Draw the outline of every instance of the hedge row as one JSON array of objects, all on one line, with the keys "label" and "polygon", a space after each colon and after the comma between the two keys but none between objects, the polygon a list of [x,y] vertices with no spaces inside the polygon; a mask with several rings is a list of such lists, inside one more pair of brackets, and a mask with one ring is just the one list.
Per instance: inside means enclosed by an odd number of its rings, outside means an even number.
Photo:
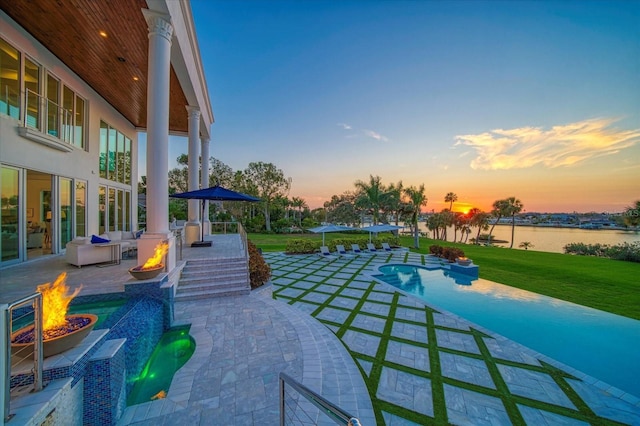
[{"label": "hedge row", "polygon": [[640,262],[640,242],[629,243],[625,242],[626,243],[611,246],[606,244],[595,244],[573,243],[565,245],[564,248],[565,253],[570,254],[610,258],[616,260],[635,262]]},{"label": "hedge row", "polygon": [[[322,244],[322,242],[320,241],[305,239],[293,239],[288,241],[285,250],[286,254],[309,254],[317,252]],[[369,237],[354,237],[348,238],[333,239],[325,243],[331,252],[336,250],[336,245],[342,245],[348,250],[350,250],[352,244],[358,244],[361,248],[365,248],[369,242]],[[374,238],[370,241],[378,248],[382,249],[382,243],[385,242],[392,246],[398,246],[398,238],[392,235]]]}]

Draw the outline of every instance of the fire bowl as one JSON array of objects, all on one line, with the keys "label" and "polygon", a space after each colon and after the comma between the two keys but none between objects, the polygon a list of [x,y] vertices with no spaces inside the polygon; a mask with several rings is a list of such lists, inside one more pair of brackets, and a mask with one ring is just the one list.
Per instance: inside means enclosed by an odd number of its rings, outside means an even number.
[{"label": "fire bowl", "polygon": [[457,264],[463,266],[467,266],[471,265],[472,261],[471,259],[465,258],[457,258],[456,261]]},{"label": "fire bowl", "polygon": [[152,268],[143,269],[140,265],[129,269],[129,273],[135,278],[139,280],[146,280],[154,278],[163,271],[164,267],[163,263],[157,266]]},{"label": "fire bowl", "polygon": [[[89,323],[59,336],[43,340],[43,356],[44,358],[61,353],[70,349],[81,343],[84,339],[94,327],[97,321],[98,317],[92,314],[77,314],[67,316],[68,323],[73,323],[74,320],[89,319]],[[26,343],[13,343],[14,340],[20,336],[30,332],[32,335],[34,326],[31,325],[18,330],[11,335],[11,345],[12,355],[19,354],[23,357],[29,357],[33,352],[33,341]]]}]

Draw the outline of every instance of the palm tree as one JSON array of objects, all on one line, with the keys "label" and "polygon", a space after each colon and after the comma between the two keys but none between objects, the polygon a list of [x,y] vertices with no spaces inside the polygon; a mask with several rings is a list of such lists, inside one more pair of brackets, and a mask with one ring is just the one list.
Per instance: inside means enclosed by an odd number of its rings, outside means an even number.
[{"label": "palm tree", "polygon": [[521,248],[525,248],[523,249],[528,250],[528,248],[533,248],[534,246],[531,242],[527,241],[520,243],[519,246]]},{"label": "palm tree", "polygon": [[491,244],[492,237],[492,233],[496,225],[502,217],[509,214],[507,200],[503,198],[503,200],[495,200],[492,206],[493,208],[491,212],[491,216],[493,216],[495,220],[489,232],[489,238],[488,242]]},{"label": "palm tree", "polygon": [[624,223],[628,226],[632,227],[636,227],[640,226],[640,200],[634,202],[636,204],[626,208],[623,214],[624,216]]},{"label": "palm tree", "polygon": [[505,200],[506,204],[506,213],[512,217],[512,226],[511,241],[510,248],[513,248],[515,227],[515,215],[521,212],[524,206],[520,200],[514,197],[510,197]]},{"label": "palm tree", "polygon": [[452,211],[452,204],[458,200],[458,195],[452,192],[448,192],[450,193],[447,193],[444,199],[445,202],[449,202],[450,204],[449,211]]},{"label": "palm tree", "polygon": [[397,185],[392,183],[386,188],[384,193],[381,197],[381,205],[382,209],[385,214],[392,214],[395,218],[395,225],[398,225],[400,217],[405,211],[406,207],[402,200],[403,188],[403,184],[400,180]]},{"label": "palm tree", "polygon": [[428,200],[425,195],[424,190],[425,192],[424,184],[421,184],[418,188],[411,186],[404,189],[404,193],[410,200],[411,216],[411,220],[413,225],[414,237],[414,248],[419,248],[419,239],[418,220],[420,212],[422,206],[426,206]]},{"label": "palm tree", "polygon": [[302,211],[308,207],[304,199],[297,197],[292,197],[291,204],[291,206],[298,209],[298,223],[300,227],[301,225]]},{"label": "palm tree", "polygon": [[355,186],[361,193],[360,199],[361,203],[369,209],[372,215],[374,225],[379,223],[379,216],[382,198],[385,191],[384,185],[383,185],[379,176],[370,175],[369,182],[365,182],[359,180],[355,182]]},{"label": "palm tree", "polygon": [[470,222],[471,226],[477,226],[476,244],[479,244],[480,234],[481,230],[488,230],[488,222],[490,215],[477,208],[472,208],[469,212],[470,218]]}]

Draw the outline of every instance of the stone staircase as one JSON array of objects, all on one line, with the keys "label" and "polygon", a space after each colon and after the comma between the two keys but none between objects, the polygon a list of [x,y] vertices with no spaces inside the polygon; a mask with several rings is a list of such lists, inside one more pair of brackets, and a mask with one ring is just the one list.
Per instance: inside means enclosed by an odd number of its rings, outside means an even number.
[{"label": "stone staircase", "polygon": [[174,300],[191,300],[236,295],[245,295],[250,293],[250,285],[248,279],[248,260],[239,256],[238,258],[227,258],[192,260],[188,260],[182,270]]}]

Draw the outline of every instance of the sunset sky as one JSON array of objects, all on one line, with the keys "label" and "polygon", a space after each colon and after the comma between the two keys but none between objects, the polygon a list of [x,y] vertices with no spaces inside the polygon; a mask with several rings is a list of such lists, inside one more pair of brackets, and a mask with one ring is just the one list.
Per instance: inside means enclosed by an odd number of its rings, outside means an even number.
[{"label": "sunset sky", "polygon": [[[319,207],[333,195],[354,189],[354,182],[378,174],[385,184],[402,181],[405,186],[424,184],[429,202],[425,210],[442,210],[447,191],[459,195],[458,210],[476,206],[489,211],[494,200],[511,196],[521,199],[527,212],[620,211],[640,197],[640,1],[495,2],[483,1],[262,1],[252,2],[191,0],[215,121],[210,153],[237,171],[253,161],[272,162],[293,180],[290,195],[303,198],[311,208]],[[188,151],[185,139],[172,138],[170,159]]]}]

